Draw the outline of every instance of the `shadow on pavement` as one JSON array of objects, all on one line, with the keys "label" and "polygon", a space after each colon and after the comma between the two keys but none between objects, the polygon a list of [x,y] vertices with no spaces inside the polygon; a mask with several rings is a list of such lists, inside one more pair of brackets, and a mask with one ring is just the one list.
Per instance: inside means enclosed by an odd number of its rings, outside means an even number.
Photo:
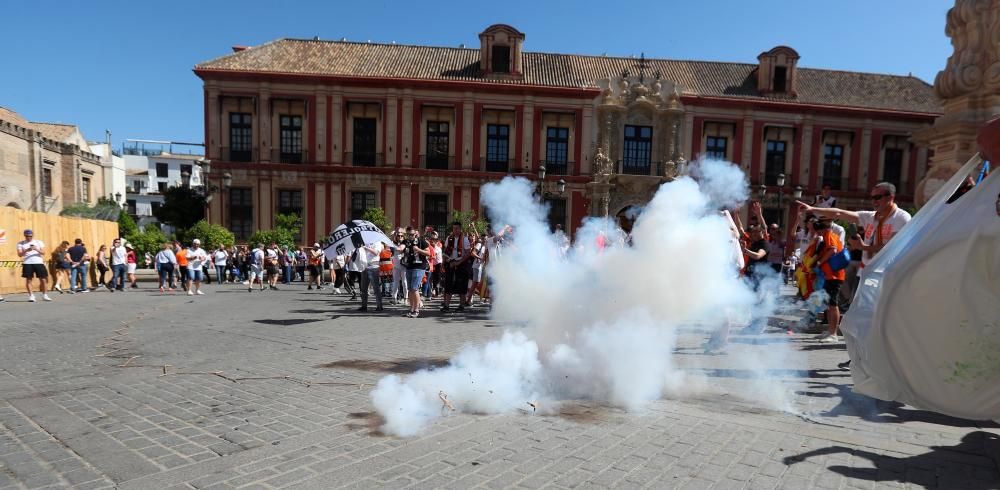
[{"label": "shadow on pavement", "polygon": [[862,449],[852,449],[841,446],[832,446],[784,458],[785,465],[792,465],[816,456],[844,453],[869,460],[876,468],[861,468],[837,465],[828,467],[829,470],[849,478],[880,482],[898,482],[938,488],[960,488],[968,490],[987,490],[1000,488],[1000,477],[995,460],[1000,448],[1000,436],[985,431],[977,431],[965,435],[960,443],[954,446],[932,446],[929,453],[906,457],[895,457],[882,455]]},{"label": "shadow on pavement", "polygon": [[340,368],[374,372],[380,372],[400,374],[409,374],[424,369],[431,369],[445,366],[449,364],[449,358],[438,357],[436,358],[411,358],[391,360],[382,360],[360,359],[341,360],[318,365],[317,368]]},{"label": "shadow on pavement", "polygon": [[835,392],[825,391],[798,391],[796,394],[819,398],[831,398],[838,397],[841,401],[828,411],[817,414],[824,417],[855,416],[871,422],[890,423],[898,423],[917,422],[967,428],[1000,428],[1000,424],[990,421],[979,421],[956,418],[930,411],[908,408],[904,404],[893,401],[884,401],[853,392],[852,385],[844,385],[832,383],[808,381],[810,389],[823,390],[835,390]]},{"label": "shadow on pavement", "polygon": [[686,368],[687,371],[696,371],[706,376],[715,377],[724,377],[742,379],[753,379],[765,377],[772,378],[822,378],[849,377],[849,374],[839,370],[819,369],[802,370],[788,369],[771,369],[761,370],[739,369],[713,368]]}]

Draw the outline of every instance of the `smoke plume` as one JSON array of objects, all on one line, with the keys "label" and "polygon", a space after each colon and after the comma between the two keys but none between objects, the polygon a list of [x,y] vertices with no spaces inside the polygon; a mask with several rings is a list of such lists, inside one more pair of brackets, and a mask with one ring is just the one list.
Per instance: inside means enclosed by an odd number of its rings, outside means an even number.
[{"label": "smoke plume", "polygon": [[[533,183],[517,177],[483,185],[481,196],[495,226],[512,225],[499,254],[494,254],[488,270],[493,279],[493,318],[511,326],[498,341],[464,347],[446,367],[420,371],[404,377],[393,375],[381,379],[372,393],[374,407],[386,420],[384,431],[401,436],[415,435],[435,418],[453,410],[490,414],[551,409],[562,400],[589,399],[634,411],[664,396],[683,396],[704,386],[676,366],[672,355],[680,329],[696,327],[707,329],[747,325],[752,318],[769,315],[775,306],[774,298],[761,298],[737,274],[728,222],[718,209],[743,203],[747,195],[746,177],[730,163],[707,160],[693,163],[692,174],[661,186],[636,220],[629,241],[610,219],[589,218],[577,232],[573,247],[564,255],[546,222],[547,210],[533,195]],[[789,405],[780,388],[761,375],[761,392],[781,409]],[[756,369],[759,360],[747,359],[747,369]]]}]

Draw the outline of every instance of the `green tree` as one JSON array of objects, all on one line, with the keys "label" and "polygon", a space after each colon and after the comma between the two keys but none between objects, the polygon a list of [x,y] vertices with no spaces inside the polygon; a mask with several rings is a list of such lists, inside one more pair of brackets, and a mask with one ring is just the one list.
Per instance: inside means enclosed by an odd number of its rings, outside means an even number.
[{"label": "green tree", "polygon": [[189,187],[179,186],[173,186],[166,189],[163,193],[164,201],[160,207],[153,213],[159,222],[171,226],[177,230],[187,230],[204,217],[207,201],[200,191]]},{"label": "green tree", "polygon": [[217,248],[220,244],[230,248],[235,242],[235,238],[232,232],[220,225],[208,223],[206,220],[200,220],[187,230],[183,230],[183,234],[178,233],[178,238],[187,244],[195,238],[201,240],[203,247],[209,250]]},{"label": "green tree", "polygon": [[117,220],[119,227],[119,236],[123,237],[127,237],[138,232],[138,226],[129,214],[124,212],[120,212],[117,218]]},{"label": "green tree", "polygon": [[367,209],[363,214],[362,219],[370,222],[376,225],[387,235],[392,233],[393,229],[393,224],[388,219],[384,210],[379,207]]},{"label": "green tree", "polygon": [[480,234],[484,234],[486,232],[488,225],[487,221],[481,217],[477,217],[476,212],[472,210],[460,211],[452,210],[451,222],[458,222],[462,223],[462,228],[464,232],[471,233],[474,231]]},{"label": "green tree", "polygon": [[257,230],[248,240],[250,244],[255,245],[261,243],[268,245],[273,242],[282,245],[293,247],[296,243],[296,238],[300,230],[300,220],[298,216],[294,214],[276,214],[274,218],[276,227],[269,230]]},{"label": "green tree", "polygon": [[[131,245],[139,257],[139,263],[143,263],[141,258],[146,252],[155,255],[161,248],[161,244],[169,239],[158,227],[156,223],[148,223],[141,232],[137,229],[133,232],[124,236],[125,240]],[[125,212],[121,214],[127,215]]]}]

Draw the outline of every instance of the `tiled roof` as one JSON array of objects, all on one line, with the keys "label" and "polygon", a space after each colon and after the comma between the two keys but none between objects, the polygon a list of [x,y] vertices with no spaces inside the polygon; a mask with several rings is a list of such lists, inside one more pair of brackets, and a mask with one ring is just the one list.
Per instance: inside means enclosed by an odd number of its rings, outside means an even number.
[{"label": "tiled roof", "polygon": [[0,120],[6,121],[13,124],[29,129],[33,128],[32,124],[15,111],[2,106],[0,106]]},{"label": "tiled roof", "polygon": [[56,123],[51,123],[33,122],[31,123],[37,131],[41,132],[44,137],[61,142],[66,142],[69,137],[77,130],[77,126],[73,125]]},{"label": "tiled roof", "polygon": [[[624,69],[636,73],[637,58],[523,52],[523,80],[486,78],[479,73],[479,49],[288,39],[279,39],[274,41],[196,65],[196,70],[301,74],[480,82],[495,84],[521,84],[542,86],[596,88],[596,80],[621,74]],[[796,99],[770,98],[759,93],[756,88],[755,64],[720,62],[648,59],[647,75],[659,71],[664,78],[679,83],[686,94],[703,96],[771,100],[814,105],[825,105],[924,113],[940,113],[941,109],[929,84],[914,77],[803,68],[797,68]]]}]

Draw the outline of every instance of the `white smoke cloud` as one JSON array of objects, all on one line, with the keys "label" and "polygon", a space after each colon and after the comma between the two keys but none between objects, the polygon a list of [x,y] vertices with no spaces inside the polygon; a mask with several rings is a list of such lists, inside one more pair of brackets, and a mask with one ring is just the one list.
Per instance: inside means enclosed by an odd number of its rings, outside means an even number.
[{"label": "white smoke cloud", "polygon": [[[558,244],[545,222],[546,210],[532,195],[533,185],[517,177],[482,186],[482,198],[494,223],[510,224],[514,230],[502,254],[494,257],[489,271],[493,278],[494,319],[526,328],[506,331],[500,339],[481,346],[467,345],[445,367],[381,379],[372,394],[373,406],[386,419],[385,432],[403,436],[412,435],[452,408],[469,413],[502,413],[532,409],[528,401],[551,410],[560,400],[587,399],[634,410],[665,395],[684,396],[705,386],[675,366],[672,356],[679,329],[694,326],[717,328],[734,322],[734,318],[769,314],[775,305],[773,300],[763,300],[739,277],[732,256],[728,221],[717,212],[721,205],[738,205],[746,196],[746,179],[738,168],[726,162],[698,161],[697,181],[686,176],[662,186],[639,216],[633,229],[631,247],[610,219],[588,219],[577,233],[575,244],[567,256],[561,257]],[[748,360],[751,369],[761,364],[756,358]]]}]

